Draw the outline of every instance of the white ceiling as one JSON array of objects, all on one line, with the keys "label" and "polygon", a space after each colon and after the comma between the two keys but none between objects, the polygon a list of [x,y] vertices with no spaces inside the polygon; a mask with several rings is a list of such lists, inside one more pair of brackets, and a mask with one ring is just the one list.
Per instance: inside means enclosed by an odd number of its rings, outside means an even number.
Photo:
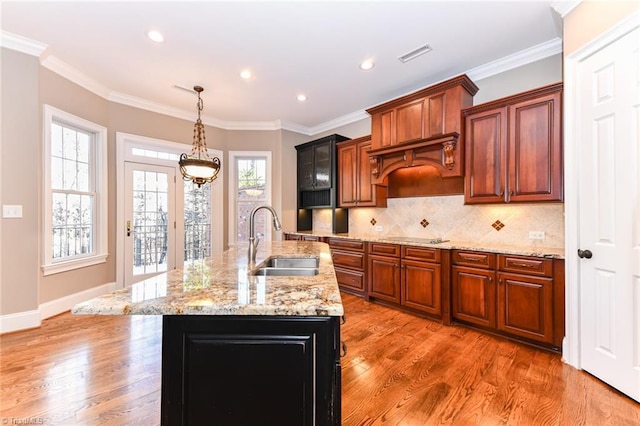
[{"label": "white ceiling", "polygon": [[[42,44],[41,60],[43,64],[110,100],[193,119],[196,112],[196,96],[173,85],[191,88],[196,84],[205,87],[203,94],[205,122],[227,128],[288,128],[310,134],[324,126],[362,117],[364,109],[465,72],[476,78],[493,63],[519,64],[518,60],[558,49],[561,32],[561,20],[548,1],[371,1],[275,2],[163,1],[117,2],[112,1],[42,2],[1,0],[3,46],[16,35]],[[427,43],[434,50],[403,65],[397,57]],[[152,28],[164,33],[164,44],[153,43],[145,35]],[[358,68],[359,62],[372,57],[377,66],[365,73]],[[255,77],[247,82],[238,73],[247,68],[255,72]],[[297,102],[296,95],[303,92],[310,98],[304,103]]]}]

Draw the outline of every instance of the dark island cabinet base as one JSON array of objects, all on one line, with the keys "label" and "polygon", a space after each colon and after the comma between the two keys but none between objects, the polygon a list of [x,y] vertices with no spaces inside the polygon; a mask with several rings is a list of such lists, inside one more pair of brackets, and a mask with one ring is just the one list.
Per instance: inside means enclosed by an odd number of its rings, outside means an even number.
[{"label": "dark island cabinet base", "polygon": [[281,426],[326,425],[340,425],[341,397],[339,348],[340,344],[339,317],[228,316],[163,316],[162,395],[162,426],[192,425],[277,425]]}]

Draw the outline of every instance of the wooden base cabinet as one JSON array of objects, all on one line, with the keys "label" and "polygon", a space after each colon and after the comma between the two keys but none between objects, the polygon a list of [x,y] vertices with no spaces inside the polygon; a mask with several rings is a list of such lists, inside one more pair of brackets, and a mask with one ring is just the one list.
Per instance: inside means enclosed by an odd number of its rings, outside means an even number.
[{"label": "wooden base cabinet", "polygon": [[394,303],[399,305],[401,301],[400,293],[401,289],[400,258],[400,245],[394,244],[377,243],[369,242],[368,276],[369,286],[368,297],[374,298]]},{"label": "wooden base cabinet", "polygon": [[402,245],[375,243],[369,243],[369,297],[389,302],[440,318],[442,314],[442,293],[441,250],[432,248]]},{"label": "wooden base cabinet", "polygon": [[501,333],[560,348],[564,334],[564,264],[563,260],[454,250],[452,257],[452,316],[455,320],[495,330]]},{"label": "wooden base cabinet", "polygon": [[163,317],[162,391],[161,408],[161,424],[165,426],[192,425],[341,425],[341,390],[339,317],[251,317],[237,316],[229,317],[185,315]]},{"label": "wooden base cabinet", "polygon": [[357,295],[364,296],[366,289],[366,268],[367,264],[366,257],[366,243],[360,240],[340,238],[328,238],[327,241],[330,247],[337,281],[341,290]]}]

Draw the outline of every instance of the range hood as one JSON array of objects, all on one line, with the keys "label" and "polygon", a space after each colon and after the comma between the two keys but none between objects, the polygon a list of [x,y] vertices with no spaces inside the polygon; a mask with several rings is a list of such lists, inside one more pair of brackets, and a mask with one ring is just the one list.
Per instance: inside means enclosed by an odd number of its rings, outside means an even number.
[{"label": "range hood", "polygon": [[378,185],[385,185],[387,176],[397,170],[404,168],[427,165],[436,169],[443,178],[450,177],[462,177],[464,172],[462,162],[463,156],[462,145],[459,141],[459,133],[452,132],[409,143],[394,145],[368,151],[370,161],[372,177],[372,183]]}]

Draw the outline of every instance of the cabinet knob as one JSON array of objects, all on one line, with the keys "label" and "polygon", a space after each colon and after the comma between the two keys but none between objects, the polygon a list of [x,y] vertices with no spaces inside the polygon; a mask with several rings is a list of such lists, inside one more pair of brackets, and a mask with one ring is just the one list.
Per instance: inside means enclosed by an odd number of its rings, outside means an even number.
[{"label": "cabinet knob", "polygon": [[499,195],[500,196],[504,196],[504,190],[501,189]]},{"label": "cabinet knob", "polygon": [[513,196],[514,195],[514,191],[512,189],[509,193],[510,196]]},{"label": "cabinet knob", "polygon": [[503,278],[499,279],[499,284],[502,284],[503,283],[503,279],[501,279]]}]

